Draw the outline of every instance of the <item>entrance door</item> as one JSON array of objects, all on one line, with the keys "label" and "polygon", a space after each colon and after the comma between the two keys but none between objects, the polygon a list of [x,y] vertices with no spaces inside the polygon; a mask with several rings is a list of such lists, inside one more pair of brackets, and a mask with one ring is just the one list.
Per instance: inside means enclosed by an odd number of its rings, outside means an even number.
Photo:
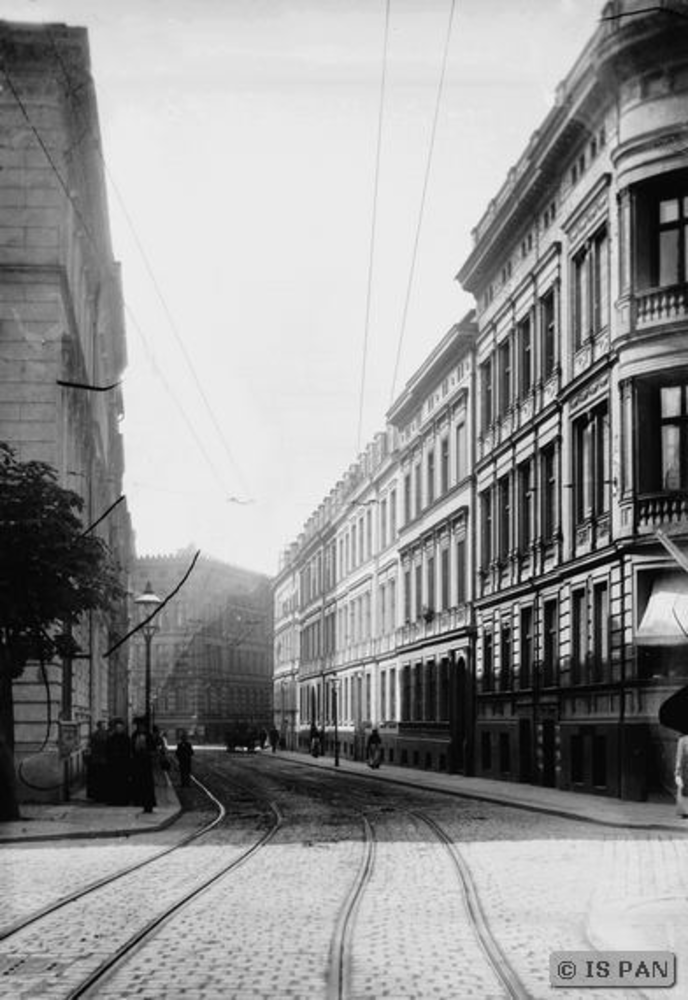
[{"label": "entrance door", "polygon": [[543,771],[543,785],[547,787],[555,787],[556,778],[555,763],[555,722],[552,720],[543,720],[542,725],[542,749]]},{"label": "entrance door", "polygon": [[528,783],[532,782],[532,762],[533,758],[532,749],[532,728],[530,719],[523,718],[519,720],[519,780],[523,783]]}]

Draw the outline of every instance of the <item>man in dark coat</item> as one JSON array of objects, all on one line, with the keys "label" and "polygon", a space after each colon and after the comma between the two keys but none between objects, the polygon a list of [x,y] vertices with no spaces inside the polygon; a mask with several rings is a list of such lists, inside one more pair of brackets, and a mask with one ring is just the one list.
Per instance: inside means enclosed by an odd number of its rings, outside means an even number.
[{"label": "man in dark coat", "polygon": [[107,774],[107,786],[105,790],[105,800],[112,805],[127,805],[130,801],[130,782],[131,744],[122,719],[118,718],[112,721],[112,727],[106,742]]},{"label": "man in dark coat", "polygon": [[181,786],[190,786],[191,766],[191,759],[194,753],[193,747],[187,737],[186,732],[182,732],[179,739],[175,752],[178,762],[180,774]]}]

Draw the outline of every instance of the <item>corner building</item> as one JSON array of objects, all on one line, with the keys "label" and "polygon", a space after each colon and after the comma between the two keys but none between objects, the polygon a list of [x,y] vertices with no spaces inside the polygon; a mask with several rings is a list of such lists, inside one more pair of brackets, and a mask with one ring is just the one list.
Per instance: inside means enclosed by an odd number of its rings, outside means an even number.
[{"label": "corner building", "polygon": [[474,231],[474,248],[457,277],[477,303],[475,612],[476,648],[475,764],[476,774],[636,799],[671,787],[675,734],[658,724],[659,706],[687,680],[688,576],[667,551],[658,530],[685,549],[688,536],[688,4],[607,3],[597,31],[557,91],[555,104]]}]

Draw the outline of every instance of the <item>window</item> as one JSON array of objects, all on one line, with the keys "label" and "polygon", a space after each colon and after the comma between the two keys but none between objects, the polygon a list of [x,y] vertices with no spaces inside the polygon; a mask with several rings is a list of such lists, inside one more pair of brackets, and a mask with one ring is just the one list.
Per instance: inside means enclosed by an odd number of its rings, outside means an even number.
[{"label": "window", "polygon": [[445,436],[441,439],[440,448],[440,490],[442,495],[446,494],[449,488],[449,438]]},{"label": "window", "polygon": [[415,568],[415,592],[416,604],[415,602],[416,619],[420,618],[422,614],[423,599],[422,590],[422,567],[421,563],[418,563]]},{"label": "window", "polygon": [[427,505],[431,505],[434,501],[435,497],[435,457],[434,448],[428,451],[426,459],[427,481]]},{"label": "window", "polygon": [[519,357],[519,391],[521,396],[525,396],[532,390],[533,381],[532,331],[530,317],[528,316],[519,323],[517,330],[517,334]]},{"label": "window", "polygon": [[511,547],[511,483],[510,476],[506,475],[500,479],[498,485],[498,535],[499,557],[503,562],[508,558]]},{"label": "window", "polygon": [[498,350],[499,384],[499,395],[498,404],[500,414],[504,414],[509,408],[512,402],[512,348],[511,339],[509,336],[500,346]]},{"label": "window", "polygon": [[550,290],[540,301],[541,340],[542,376],[544,380],[549,379],[554,372],[556,364],[556,327],[555,298],[554,291]]},{"label": "window", "polygon": [[520,614],[520,636],[521,642],[519,683],[520,689],[527,689],[532,685],[534,650],[533,607],[523,607]]},{"label": "window", "polygon": [[543,664],[543,685],[552,686],[556,681],[558,669],[558,601],[550,600],[544,603],[544,635]]},{"label": "window", "polygon": [[468,444],[466,422],[463,418],[458,424],[456,428],[456,475],[457,483],[465,479],[468,474]]},{"label": "window", "polygon": [[480,499],[481,523],[481,565],[484,572],[488,569],[493,557],[492,548],[492,492],[489,488],[481,494]]},{"label": "window", "polygon": [[575,685],[587,682],[587,672],[586,668],[587,654],[587,618],[586,595],[585,590],[577,590],[572,593],[572,645],[571,668],[571,683]]},{"label": "window", "polygon": [[426,606],[429,611],[435,611],[435,561],[434,556],[429,556],[427,563],[427,572],[426,576],[427,584],[427,597]]},{"label": "window", "polygon": [[534,507],[533,500],[534,496],[533,481],[533,461],[530,459],[520,465],[518,469],[518,542],[520,551],[525,554],[533,542],[533,517]]},{"label": "window", "polygon": [[388,617],[390,630],[393,631],[396,626],[396,580],[392,579],[389,583],[388,587],[389,609],[389,613]]},{"label": "window", "polygon": [[386,588],[384,584],[381,584],[378,591],[379,613],[380,634],[385,635],[387,631],[387,623],[386,616],[387,612],[386,593]]},{"label": "window", "polygon": [[415,467],[414,473],[415,479],[415,513],[416,517],[420,515],[422,510],[422,475],[421,464],[419,461]]},{"label": "window", "polygon": [[409,569],[404,570],[404,620],[409,623],[411,619],[412,600],[411,589],[411,573]]},{"label": "window", "polygon": [[608,324],[609,310],[609,252],[606,226],[589,240],[573,259],[573,326],[575,347],[579,348],[591,337],[598,335]]},{"label": "window", "polygon": [[636,473],[639,493],[688,490],[688,384],[676,384],[660,386],[647,382],[639,382],[636,388],[636,403],[635,426],[627,431],[629,437],[636,439]]},{"label": "window", "polygon": [[404,475],[404,481],[403,485],[404,493],[404,515],[405,523],[409,523],[412,519],[411,494],[411,473],[409,472]]},{"label": "window", "polygon": [[389,515],[391,540],[392,542],[396,539],[397,517],[397,493],[395,488],[390,492]]},{"label": "window", "polygon": [[557,507],[556,498],[556,454],[554,444],[542,449],[541,456],[541,480],[542,500],[541,523],[543,540],[550,543],[554,541],[556,526],[556,513]]},{"label": "window", "polygon": [[491,633],[486,632],[483,641],[483,679],[482,687],[483,691],[493,691],[493,637]]},{"label": "window", "polygon": [[351,531],[351,568],[355,567],[356,563],[357,553],[357,530],[356,525],[353,525]]},{"label": "window", "polygon": [[609,607],[609,590],[607,581],[596,583],[593,589],[593,652],[592,663],[593,675],[591,679],[595,682],[603,681],[607,678],[610,648]]},{"label": "window", "polygon": [[500,690],[507,691],[511,689],[512,685],[512,653],[511,626],[503,624],[500,637]]},{"label": "window", "polygon": [[466,553],[466,543],[465,539],[460,539],[457,543],[456,549],[457,563],[456,567],[457,589],[457,604],[460,606],[466,603],[467,597],[467,576]]},{"label": "window", "polygon": [[380,504],[380,547],[385,548],[387,544],[387,500],[385,497]]},{"label": "window", "polygon": [[658,285],[663,286],[681,284],[688,281],[688,194],[659,200],[657,208],[658,246]]},{"label": "window", "polygon": [[659,389],[660,407],[662,475],[662,485],[665,490],[680,490],[688,488],[688,386],[666,386]]},{"label": "window", "polygon": [[368,558],[371,557],[373,548],[372,541],[372,512],[369,508],[366,514],[366,545]]},{"label": "window", "polygon": [[449,605],[449,584],[450,580],[449,573],[449,547],[444,547],[440,553],[440,609],[443,611],[448,609]]},{"label": "window", "polygon": [[580,523],[592,517],[598,516],[609,509],[610,451],[610,438],[608,406],[604,404],[578,420],[574,426],[574,510],[576,523]]},{"label": "window", "polygon": [[494,420],[493,385],[493,371],[492,358],[490,358],[480,367],[481,403],[481,429],[484,434],[487,430]]}]

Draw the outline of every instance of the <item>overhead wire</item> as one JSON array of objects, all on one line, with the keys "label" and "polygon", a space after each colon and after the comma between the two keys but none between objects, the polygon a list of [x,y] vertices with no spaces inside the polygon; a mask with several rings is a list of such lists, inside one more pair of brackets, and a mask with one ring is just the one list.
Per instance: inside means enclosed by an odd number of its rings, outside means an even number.
[{"label": "overhead wire", "polygon": [[[127,225],[131,232],[145,269],[183,358],[229,462],[245,489],[246,480],[233,454],[186,347],[134,222],[105,157],[101,142],[97,141],[93,144],[97,151],[110,186],[115,195]],[[156,373],[175,402],[200,451],[223,491],[226,492],[226,487],[181,404],[163,378],[158,366],[154,365]],[[52,34],[49,35],[53,51],[62,71],[70,93],[75,94],[84,84],[76,86]],[[145,346],[150,360],[154,356],[128,303],[123,300],[125,311],[132,320]],[[74,203],[53,161],[49,158],[52,167],[55,171],[65,192]],[[92,127],[88,122],[78,141],[90,134],[94,139]],[[44,144],[30,121],[29,123],[44,149]],[[79,219],[86,228],[84,219]]]},{"label": "overhead wire", "polygon": [[378,118],[371,228],[369,254],[363,348],[359,397],[359,408],[357,438],[357,454],[361,449],[366,375],[373,279],[377,221],[382,137],[387,72],[390,17],[390,0],[386,0],[384,37]]},{"label": "overhead wire", "polygon": [[450,8],[445,38],[443,54],[435,104],[432,126],[415,234],[398,341],[391,390],[390,406],[394,400],[400,360],[407,323],[409,306],[415,271],[428,187],[432,163],[440,109],[444,86],[453,21],[455,12],[456,0],[450,0]]}]

